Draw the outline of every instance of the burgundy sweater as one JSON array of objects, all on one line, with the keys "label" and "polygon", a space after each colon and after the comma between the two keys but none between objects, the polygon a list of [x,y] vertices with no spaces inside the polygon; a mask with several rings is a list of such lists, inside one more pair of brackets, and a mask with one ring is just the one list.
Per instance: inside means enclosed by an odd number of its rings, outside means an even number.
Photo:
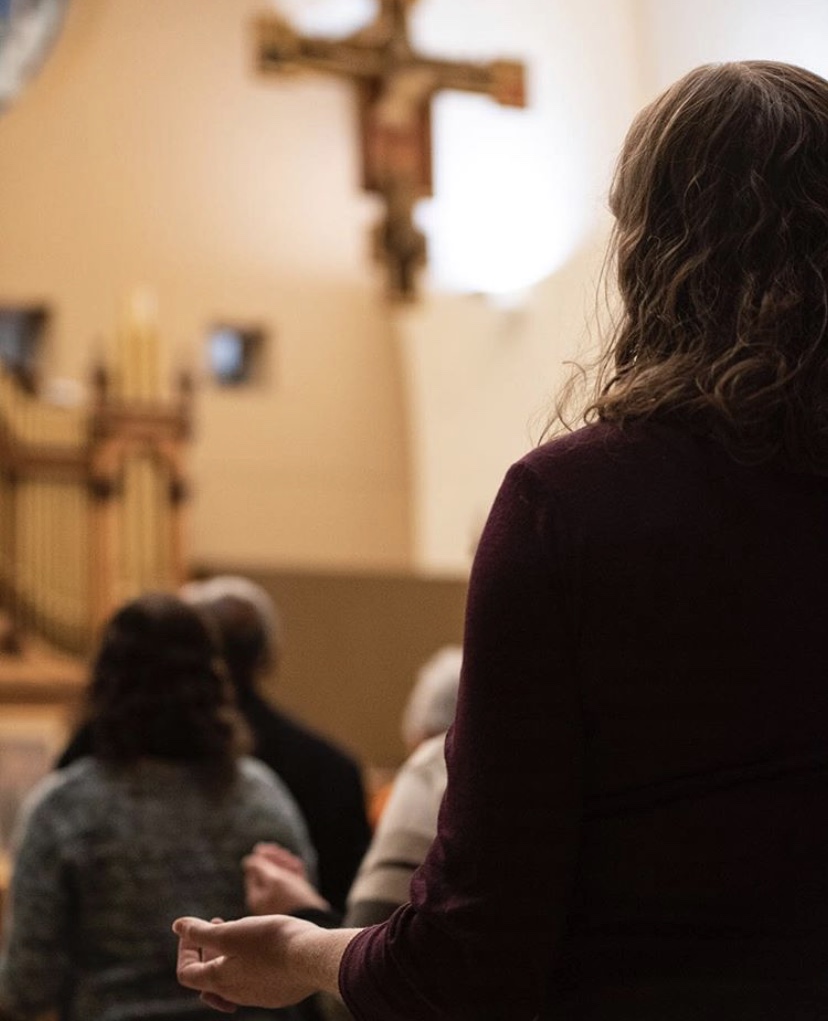
[{"label": "burgundy sweater", "polygon": [[411,900],[385,924],[362,932],[349,946],[339,972],[342,995],[358,1021],[523,1019],[811,1021],[828,1017],[828,480],[775,468],[740,466],[715,444],[665,425],[591,426],[532,452],[510,470],[495,501],[476,557],[468,599],[463,676],[457,719],[447,747],[449,778],[436,840],[411,885]]}]

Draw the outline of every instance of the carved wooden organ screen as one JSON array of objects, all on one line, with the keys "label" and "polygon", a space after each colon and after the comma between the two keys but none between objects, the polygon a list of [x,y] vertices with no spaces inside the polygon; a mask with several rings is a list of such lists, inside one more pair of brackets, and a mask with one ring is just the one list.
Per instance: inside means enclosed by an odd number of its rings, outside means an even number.
[{"label": "carved wooden organ screen", "polygon": [[94,399],[87,407],[65,408],[49,405],[23,387],[13,375],[0,369],[0,603],[11,638],[25,631],[35,632],[58,647],[77,652],[86,651],[98,626],[120,602],[149,589],[177,588],[186,575],[182,516],[186,493],[183,471],[184,448],[189,435],[189,387],[184,383],[173,401],[132,401],[110,396],[103,373],[98,375]]}]

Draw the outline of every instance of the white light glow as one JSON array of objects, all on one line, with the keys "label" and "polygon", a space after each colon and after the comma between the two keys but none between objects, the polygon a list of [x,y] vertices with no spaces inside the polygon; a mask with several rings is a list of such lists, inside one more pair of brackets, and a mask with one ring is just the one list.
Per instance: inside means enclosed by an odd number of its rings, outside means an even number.
[{"label": "white light glow", "polygon": [[432,0],[414,8],[414,34],[419,47],[441,56],[484,61],[496,58],[519,58],[526,66],[527,109],[500,107],[489,97],[443,93],[434,103],[435,198],[422,205],[418,215],[428,235],[432,281],[441,289],[502,295],[523,292],[561,267],[588,233],[595,210],[595,172],[590,166],[590,128],[583,112],[574,110],[571,97],[590,74],[579,54],[583,29],[564,0],[512,0],[476,0],[476,17],[469,19],[467,6],[457,0]]},{"label": "white light glow", "polygon": [[304,34],[313,35],[329,35],[333,37],[346,36],[365,26],[375,18],[377,11],[377,0],[273,0],[272,5],[278,14],[286,18],[296,30]]},{"label": "white light glow", "polygon": [[420,212],[429,236],[433,280],[448,289],[496,294],[524,291],[559,268],[573,252],[584,234],[587,215],[583,192],[577,179],[581,168],[578,151],[540,110],[500,109],[485,99],[463,96],[447,96],[439,102],[435,124],[435,198]]}]

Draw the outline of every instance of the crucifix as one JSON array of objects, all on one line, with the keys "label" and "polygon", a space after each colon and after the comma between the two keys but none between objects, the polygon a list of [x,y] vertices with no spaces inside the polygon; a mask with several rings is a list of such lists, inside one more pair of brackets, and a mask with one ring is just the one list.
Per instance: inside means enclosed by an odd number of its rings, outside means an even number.
[{"label": "crucifix", "polygon": [[412,219],[417,200],[432,195],[432,158],[431,99],[443,89],[488,95],[503,106],[525,107],[524,68],[520,62],[505,60],[482,63],[440,60],[416,53],[409,38],[408,11],[416,0],[380,0],[376,20],[342,40],[300,36],[283,18],[267,14],[256,21],[259,68],[264,72],[301,68],[323,71],[356,82],[358,96],[364,189],[382,196],[385,212],[374,232],[374,255],[387,267],[389,296],[396,300],[412,300],[416,295],[416,274],[426,259],[426,241]]}]

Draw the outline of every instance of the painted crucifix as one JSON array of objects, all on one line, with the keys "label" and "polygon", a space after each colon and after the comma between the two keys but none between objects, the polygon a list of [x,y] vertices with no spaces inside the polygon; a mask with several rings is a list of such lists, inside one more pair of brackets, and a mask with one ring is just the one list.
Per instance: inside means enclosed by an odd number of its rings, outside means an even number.
[{"label": "painted crucifix", "polygon": [[358,93],[362,157],[363,188],[384,198],[385,212],[374,233],[375,255],[387,268],[389,297],[398,300],[412,300],[416,295],[417,270],[426,262],[426,240],[414,223],[413,214],[417,200],[432,195],[432,155],[431,100],[439,91],[454,90],[488,95],[502,105],[525,107],[524,68],[519,62],[503,60],[484,63],[439,60],[416,53],[409,39],[408,10],[416,0],[380,0],[376,20],[341,41],[298,35],[286,21],[274,15],[263,16],[256,23],[259,68],[266,72],[301,67],[325,72],[355,81]]}]

